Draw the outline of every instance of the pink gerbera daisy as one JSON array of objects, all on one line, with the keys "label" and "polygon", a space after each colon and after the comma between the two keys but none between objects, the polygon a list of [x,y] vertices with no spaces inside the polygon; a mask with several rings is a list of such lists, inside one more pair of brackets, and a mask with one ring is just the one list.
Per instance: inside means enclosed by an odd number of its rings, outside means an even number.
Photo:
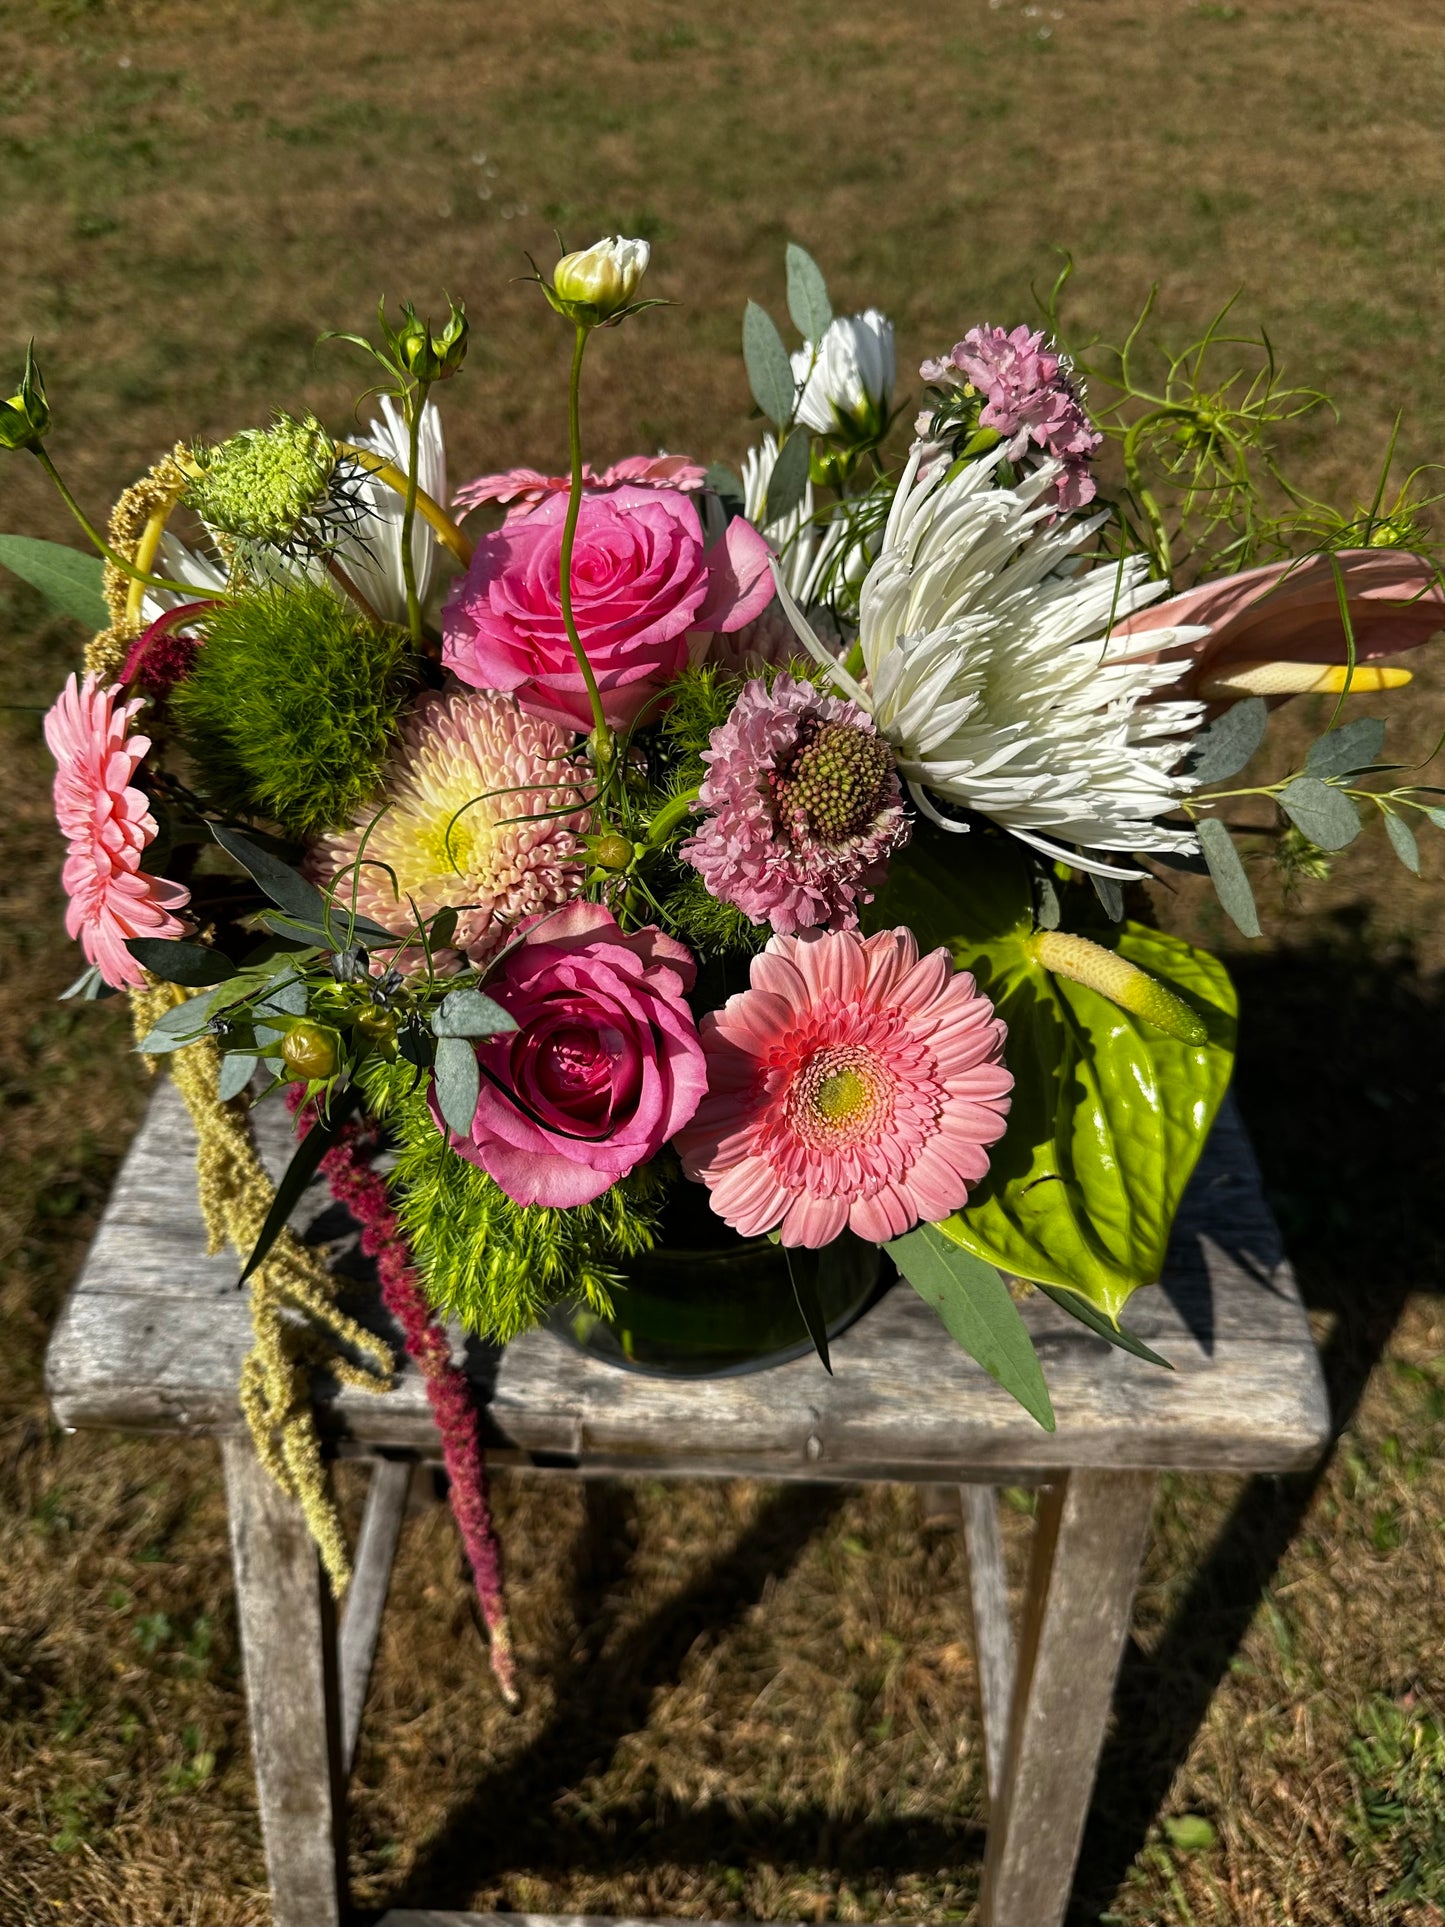
[{"label": "pink gerbera daisy", "polygon": [[714,730],[702,759],[709,772],[699,791],[699,808],[708,813],[679,854],[703,876],[712,895],[739,908],[756,924],[769,923],[777,934],[813,927],[856,927],[858,903],[867,904],[884,879],[887,857],[909,839],[893,750],[860,706],[825,694],[784,672],[768,687],[760,680],[745,684],[727,721]]},{"label": "pink gerbera daisy", "polygon": [[751,987],[702,1019],[701,1037],[708,1064],[708,1092],[692,1123],[674,1139],[686,1173],[709,1186],[713,1209],[740,1233],[752,1237],[778,1228],[782,1244],[821,1247],[847,1229],[883,1244],[923,1221],[938,1222],[960,1208],[988,1168],[987,1148],[1003,1133],[1013,1079],[1000,1060],[1006,1030],[990,1002],[941,947],[921,959],[911,931],[891,928],[866,938],[852,931],[776,937],[752,963]]},{"label": "pink gerbera daisy", "polygon": [[69,847],[61,878],[70,899],[65,922],[69,935],[80,940],[85,955],[112,987],[143,986],[145,972],[125,947],[128,937],[175,937],[187,926],[172,914],[190,901],[187,889],[142,871],[141,856],[158,832],[145,793],[129,784],[151,744],[147,736],[129,733],[129,724],[143,705],[140,698],[122,702],[120,686],[99,687],[95,676],[87,675],[83,683],[73,674],[44,720],[44,737],[58,766],[53,788],[55,815]]}]

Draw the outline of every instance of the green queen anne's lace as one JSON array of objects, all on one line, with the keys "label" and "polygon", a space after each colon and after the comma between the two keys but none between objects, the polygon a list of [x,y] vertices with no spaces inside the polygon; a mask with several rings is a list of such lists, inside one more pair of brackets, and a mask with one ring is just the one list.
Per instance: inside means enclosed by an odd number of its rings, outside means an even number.
[{"label": "green queen anne's lace", "polygon": [[244,547],[269,546],[292,554],[325,551],[346,521],[346,503],[332,490],[339,455],[335,443],[313,416],[298,420],[283,414],[268,428],[244,430],[213,448],[197,451],[202,471],[187,489],[186,502],[205,522]]}]

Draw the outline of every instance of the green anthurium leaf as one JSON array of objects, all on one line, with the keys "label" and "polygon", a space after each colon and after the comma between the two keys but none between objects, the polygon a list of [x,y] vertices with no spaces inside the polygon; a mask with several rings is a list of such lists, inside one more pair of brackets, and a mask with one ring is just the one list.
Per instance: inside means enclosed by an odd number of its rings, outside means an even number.
[{"label": "green anthurium leaf", "polygon": [[102,588],[104,564],[98,554],[76,550],[66,545],[19,535],[0,534],[0,563],[37,589],[57,610],[78,620],[93,631],[109,628],[110,618]]},{"label": "green anthurium leaf", "polygon": [[1047,1431],[1055,1430],[1055,1418],[1039,1361],[1023,1319],[997,1269],[960,1246],[937,1225],[925,1224],[882,1247],[910,1284],[937,1313],[951,1336]]},{"label": "green anthurium leaf", "polygon": [[1209,1041],[1191,1045],[1160,1031],[1087,986],[1052,975],[1035,962],[1027,944],[1033,930],[1029,865],[1008,843],[979,832],[948,842],[919,828],[868,914],[868,928],[908,925],[924,950],[943,943],[993,1001],[1009,1029],[1004,1058],[1015,1079],[1007,1132],[992,1148],[989,1174],[941,1231],[981,1261],[1013,1275],[1072,1290],[1115,1321],[1130,1293],[1160,1277],[1175,1211],[1223,1097],[1232,1070],[1236,1006],[1230,979],[1217,960],[1171,936],[1130,922],[1094,938],[1160,980],[1202,1015]]}]

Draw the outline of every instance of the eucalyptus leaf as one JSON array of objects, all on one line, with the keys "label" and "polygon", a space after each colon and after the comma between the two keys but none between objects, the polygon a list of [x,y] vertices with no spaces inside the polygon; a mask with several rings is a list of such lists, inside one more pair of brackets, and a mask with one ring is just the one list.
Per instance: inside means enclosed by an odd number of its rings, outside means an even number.
[{"label": "eucalyptus leaf", "polygon": [[64,545],[25,536],[0,534],[0,562],[37,590],[59,611],[72,617],[94,632],[110,627],[109,613],[103,594],[103,562],[98,554],[80,551]]},{"label": "eucalyptus leaf", "polygon": [[1098,940],[1155,977],[1202,1015],[1209,1041],[1191,1045],[1168,1035],[1088,987],[1049,973],[1034,961],[1031,881],[1027,859],[1013,846],[984,832],[957,841],[920,824],[908,849],[893,860],[886,884],[864,916],[867,930],[909,926],[925,951],[942,943],[994,1002],[1007,1027],[1005,1061],[1014,1078],[1007,1134],[990,1149],[990,1171],[941,1231],[984,1262],[1013,1275],[1074,1290],[1114,1321],[1133,1290],[1160,1278],[1176,1209],[1227,1087],[1233,1061],[1235,1001],[1226,971],[1217,960],[1174,937],[1128,922]]},{"label": "eucalyptus leaf", "polygon": [[242,832],[224,824],[212,824],[212,833],[217,843],[250,875],[267,897],[290,918],[319,930],[324,929],[326,922],[326,902],[319,890],[289,865]]},{"label": "eucalyptus leaf", "polygon": [[997,1269],[958,1245],[936,1225],[925,1224],[882,1247],[914,1289],[935,1310],[952,1337],[1047,1431],[1055,1430],[1055,1421],[1042,1370],[1022,1317]]},{"label": "eucalyptus leaf", "polygon": [[58,1001],[78,1000],[94,1001],[108,989],[97,966],[89,964],[67,988],[58,994]]},{"label": "eucalyptus leaf", "polygon": [[1445,808],[1427,806],[1423,812],[1435,827],[1445,830]]},{"label": "eucalyptus leaf", "polygon": [[801,335],[815,344],[820,342],[834,316],[824,277],[810,254],[798,244],[789,242],[786,251],[787,301],[790,318]]},{"label": "eucalyptus leaf", "polygon": [[1386,729],[1384,720],[1361,716],[1320,737],[1311,747],[1306,758],[1305,771],[1311,777],[1323,778],[1348,774],[1366,768],[1377,761],[1383,745]]},{"label": "eucalyptus leaf", "polygon": [[1039,1281],[1038,1288],[1070,1315],[1086,1326],[1089,1330],[1117,1348],[1167,1370],[1175,1369],[1170,1362],[1147,1346],[1144,1342],[1111,1321],[1087,1299],[1070,1289]]},{"label": "eucalyptus leaf", "polygon": [[1252,938],[1260,937],[1261,931],[1253,891],[1243,864],[1227,826],[1217,818],[1205,817],[1197,822],[1196,827],[1202,852],[1221,905],[1243,935]]},{"label": "eucalyptus leaf", "polygon": [[810,459],[810,439],[805,431],[796,428],[786,439],[777,457],[768,485],[762,520],[763,528],[772,527],[794,512],[803,501],[809,477]]},{"label": "eucalyptus leaf", "polygon": [[1263,697],[1254,696],[1236,703],[1217,718],[1195,738],[1186,771],[1200,784],[1217,782],[1233,776],[1245,767],[1263,741],[1268,721],[1268,707]]},{"label": "eucalyptus leaf", "polygon": [[814,1251],[784,1247],[784,1255],[798,1308],[818,1357],[825,1370],[832,1375],[829,1351],[826,1315],[819,1296],[817,1284],[818,1256]]},{"label": "eucalyptus leaf", "polygon": [[1115,880],[1089,871],[1089,879],[1100,904],[1111,921],[1116,924],[1123,923],[1125,906],[1122,888]]},{"label": "eucalyptus leaf", "polygon": [[448,1128],[459,1137],[469,1137],[475,1116],[480,1090],[480,1074],[474,1046],[461,1036],[442,1036],[437,1043],[434,1067],[435,1093],[438,1107]]},{"label": "eucalyptus leaf", "polygon": [[705,475],[705,486],[715,494],[722,503],[730,519],[743,513],[745,504],[745,493],[741,480],[733,470],[725,464],[715,463],[707,468]]},{"label": "eucalyptus leaf", "polygon": [[1420,872],[1420,862],[1417,842],[1412,830],[1402,817],[1393,813],[1385,813],[1385,829],[1390,842],[1401,863],[1417,877]]},{"label": "eucalyptus leaf", "polygon": [[283,1175],[255,1245],[241,1273],[240,1283],[244,1284],[269,1253],[307,1187],[313,1179],[326,1152],[335,1144],[342,1128],[357,1105],[360,1093],[356,1086],[348,1086],[331,1096],[327,1114],[315,1122],[299,1144]]},{"label": "eucalyptus leaf", "polygon": [[216,1095],[223,1102],[232,1099],[246,1089],[260,1061],[256,1055],[242,1052],[229,1052],[222,1057]]},{"label": "eucalyptus leaf", "polygon": [[1036,901],[1036,919],[1041,929],[1054,930],[1059,928],[1062,912],[1058,893],[1053,878],[1046,873],[1042,873],[1035,879]]},{"label": "eucalyptus leaf", "polygon": [[790,359],[776,325],[766,311],[749,299],[743,321],[743,348],[745,364],[753,396],[764,415],[780,428],[786,428],[792,417],[795,404],[795,386]]},{"label": "eucalyptus leaf", "polygon": [[433,1015],[432,1026],[435,1035],[441,1039],[483,1037],[514,1031],[518,1028],[516,1021],[506,1009],[476,988],[464,987],[448,994]]},{"label": "eucalyptus leaf", "polygon": [[1307,775],[1296,778],[1279,793],[1279,803],[1295,826],[1320,849],[1332,851],[1346,847],[1358,834],[1361,828],[1359,813],[1352,801],[1340,791],[1317,777]]},{"label": "eucalyptus leaf", "polygon": [[428,939],[434,951],[450,947],[456,934],[460,914],[455,906],[448,905],[434,915],[428,928]]},{"label": "eucalyptus leaf", "polygon": [[209,1021],[206,999],[192,998],[167,1010],[159,1017],[146,1037],[135,1048],[144,1055],[160,1055],[176,1050],[205,1034]]},{"label": "eucalyptus leaf", "polygon": [[235,966],[221,953],[210,946],[192,941],[155,938],[131,938],[126,940],[126,948],[138,962],[160,980],[188,987],[209,987],[226,981],[237,974]]}]

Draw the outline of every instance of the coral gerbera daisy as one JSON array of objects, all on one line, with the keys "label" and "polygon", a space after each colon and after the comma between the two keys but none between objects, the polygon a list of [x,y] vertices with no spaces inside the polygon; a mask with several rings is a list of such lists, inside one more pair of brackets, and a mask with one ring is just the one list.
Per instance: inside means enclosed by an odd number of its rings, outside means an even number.
[{"label": "coral gerbera daisy", "polygon": [[990,1002],[941,947],[920,959],[914,935],[901,927],[863,937],[852,931],[775,937],[751,965],[751,986],[703,1019],[700,1032],[708,1066],[708,1092],[691,1125],[674,1139],[686,1173],[708,1185],[714,1210],[744,1236],[778,1229],[782,1244],[821,1247],[847,1229],[880,1244],[959,1209],[988,1168],[987,1148],[1003,1133],[1013,1079],[1000,1060],[1006,1030]]},{"label": "coral gerbera daisy", "polygon": [[703,758],[709,772],[699,791],[699,807],[708,813],[680,853],[703,876],[712,895],[783,934],[815,926],[843,928],[857,925],[857,903],[867,903],[884,878],[886,858],[909,838],[893,751],[864,710],[781,673],[769,690],[761,680],[745,684],[727,721],[714,730]]},{"label": "coral gerbera daisy", "polygon": [[130,781],[151,745],[148,736],[130,733],[129,724],[144,704],[139,698],[122,702],[120,686],[99,686],[95,675],[71,676],[44,721],[44,737],[58,766],[53,790],[56,819],[70,846],[61,876],[70,899],[65,922],[70,937],[79,939],[88,960],[112,987],[144,985],[145,973],[124,945],[129,937],[175,937],[187,926],[172,913],[190,901],[187,889],[141,870],[141,857],[158,832],[146,795]]},{"label": "coral gerbera daisy", "polygon": [[524,714],[510,694],[456,689],[424,695],[408,717],[379,802],[360,811],[349,830],[320,840],[307,866],[321,881],[337,880],[338,898],[361,912],[402,936],[414,932],[411,904],[424,919],[448,905],[460,910],[455,944],[475,963],[488,961],[520,919],[568,901],[580,888],[584,867],[578,833],[586,828],[585,769],[572,753],[572,736],[559,727]]}]

